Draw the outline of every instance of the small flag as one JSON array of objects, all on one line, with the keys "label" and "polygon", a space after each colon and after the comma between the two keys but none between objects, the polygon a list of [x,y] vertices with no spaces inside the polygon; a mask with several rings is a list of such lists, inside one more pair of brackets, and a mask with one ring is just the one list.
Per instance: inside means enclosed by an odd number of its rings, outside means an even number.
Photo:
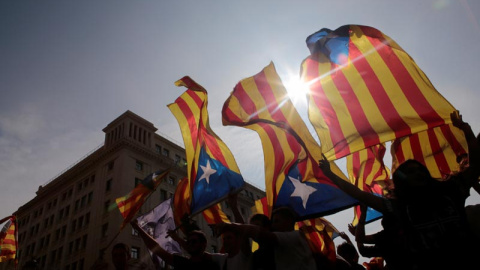
[{"label": "small flag", "polygon": [[2,220],[8,220],[5,224],[0,233],[0,262],[4,262],[8,260],[16,259],[17,244],[16,237],[17,228],[16,223],[16,216],[10,216]]},{"label": "small flag", "polygon": [[124,220],[121,226],[121,229],[132,220],[135,215],[143,204],[147,198],[157,187],[161,182],[162,179],[167,176],[171,169],[166,169],[168,170],[158,171],[147,176],[127,195],[116,199],[116,202],[120,212]]}]

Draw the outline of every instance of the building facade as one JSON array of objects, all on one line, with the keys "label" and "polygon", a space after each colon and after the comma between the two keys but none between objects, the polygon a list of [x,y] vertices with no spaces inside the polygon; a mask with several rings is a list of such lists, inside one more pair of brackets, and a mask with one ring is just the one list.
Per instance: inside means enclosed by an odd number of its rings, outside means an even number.
[{"label": "building facade", "polygon": [[[130,245],[132,258],[139,264],[153,270],[153,265],[147,249],[142,240],[129,225],[120,230],[123,219],[115,203],[115,199],[127,195],[137,183],[153,172],[173,167],[173,169],[146,201],[138,214],[146,213],[165,200],[173,196],[178,181],[186,176],[185,151],[181,146],[155,133],[157,129],[153,124],[130,111],[127,111],[104,128],[105,140],[103,145],[48,183],[39,187],[34,198],[19,208],[16,213],[18,222],[18,264],[21,268],[27,262],[35,260],[39,269],[50,269],[73,270],[90,269],[95,262],[102,260],[110,264],[112,270],[110,251],[113,245],[119,241]],[[247,183],[238,197],[239,210],[246,221],[251,214],[251,209],[255,200],[265,196],[263,191]],[[209,237],[208,251],[215,252],[221,247],[220,239],[215,238],[201,215],[194,218],[199,226]],[[234,217],[227,204],[223,203],[223,208],[228,217]],[[0,269],[13,269],[13,264],[1,263]]]}]

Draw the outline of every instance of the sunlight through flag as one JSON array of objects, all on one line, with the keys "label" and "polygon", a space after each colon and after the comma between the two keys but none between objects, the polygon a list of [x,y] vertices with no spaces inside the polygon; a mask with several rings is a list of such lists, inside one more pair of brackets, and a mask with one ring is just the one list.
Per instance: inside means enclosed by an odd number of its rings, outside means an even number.
[{"label": "sunlight through flag", "polygon": [[[316,142],[290,100],[281,80],[276,71],[274,65],[271,63],[255,76],[241,80],[236,86],[224,105],[222,112],[223,124],[244,127],[256,131],[261,139],[264,154],[265,180],[268,207],[288,206],[294,209],[302,219],[334,213],[354,205],[358,202],[347,195],[328,179],[318,167],[318,160],[322,159],[320,146]],[[339,176],[346,178],[333,161],[330,168]]]},{"label": "sunlight through flag", "polygon": [[333,31],[325,28],[307,37],[306,42],[311,54],[301,65],[301,76],[303,81],[309,85],[309,118],[319,137],[324,154],[330,160],[338,159],[356,151],[363,149],[451,122],[450,113],[455,110],[451,104],[438,93],[427,77],[408,54],[394,41],[375,28],[358,25],[344,25]]}]

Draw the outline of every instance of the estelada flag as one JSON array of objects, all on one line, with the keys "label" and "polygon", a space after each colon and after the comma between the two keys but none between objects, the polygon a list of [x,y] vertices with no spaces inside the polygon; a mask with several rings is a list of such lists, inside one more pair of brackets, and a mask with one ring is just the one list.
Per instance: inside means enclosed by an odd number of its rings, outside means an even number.
[{"label": "estelada flag", "polygon": [[[293,105],[280,78],[276,72],[274,65],[271,63],[256,75],[242,80],[238,83],[224,105],[222,112],[223,124],[244,127],[256,131],[262,143],[264,158],[266,195],[269,208],[288,206],[294,210],[301,219],[306,219],[335,213],[359,203],[341,190],[318,168],[318,160],[322,159],[321,148],[309,132],[307,127]],[[332,160],[331,167],[333,172],[346,180],[344,175]]]},{"label": "estelada flag", "polygon": [[392,39],[380,31],[372,27],[357,25],[344,25],[333,31],[325,28],[307,37],[306,42],[311,54],[303,61],[301,75],[303,81],[309,85],[309,118],[321,142],[323,152],[329,160],[338,159],[356,151],[445,124],[451,123],[450,115],[455,109],[434,87],[427,77],[410,56]]},{"label": "estelada flag", "polygon": [[183,94],[176,99],[174,103],[169,104],[168,107],[177,120],[181,129],[185,147],[187,161],[188,189],[191,197],[191,215],[198,213],[225,199],[231,193],[235,193],[242,189],[245,183],[234,158],[232,154],[226,145],[213,131],[210,127],[207,107],[208,103],[207,92],[203,87],[199,85],[189,77],[186,76],[174,83],[178,86],[184,86],[188,88]]}]

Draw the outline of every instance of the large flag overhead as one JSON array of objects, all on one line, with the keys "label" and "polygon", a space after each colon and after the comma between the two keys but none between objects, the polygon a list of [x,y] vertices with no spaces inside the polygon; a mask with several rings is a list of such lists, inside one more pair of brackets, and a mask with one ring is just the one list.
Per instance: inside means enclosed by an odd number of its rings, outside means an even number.
[{"label": "large flag overhead", "polygon": [[[303,121],[290,100],[280,78],[276,72],[272,62],[255,76],[241,80],[236,86],[224,105],[222,112],[223,124],[241,126],[256,131],[261,139],[264,157],[266,194],[269,207],[289,206],[295,210],[302,219],[334,213],[356,204],[358,202],[347,195],[328,179],[318,167],[318,162],[321,158],[321,149],[312,137]],[[333,161],[330,168],[338,175],[345,177]]]},{"label": "large flag overhead", "polygon": [[393,40],[375,28],[357,25],[344,25],[333,31],[325,28],[309,36],[306,41],[311,55],[302,62],[301,79],[309,85],[309,118],[319,137],[323,152],[329,160],[338,159],[356,151],[376,145],[451,122],[450,113],[456,109],[438,93],[427,77],[408,54]]},{"label": "large flag overhead", "polygon": [[176,99],[174,103],[167,105],[176,118],[180,126],[184,142],[186,153],[189,184],[188,188],[191,193],[191,214],[193,215],[202,211],[222,200],[230,193],[239,191],[244,185],[244,181],[241,175],[238,167],[232,154],[225,144],[210,128],[207,107],[207,91],[187,76],[174,83],[178,86],[183,86],[188,88],[181,96]]},{"label": "large flag overhead", "polygon": [[[167,237],[167,232],[170,230],[174,230],[176,226],[173,218],[173,214],[171,205],[173,200],[171,198],[164,201],[157,206],[149,212],[137,218],[138,223],[140,227],[152,237],[162,248],[170,253],[181,253],[182,250],[179,244],[170,237]],[[152,252],[150,249],[149,252],[155,265],[157,269],[161,269],[162,262],[163,260]]]},{"label": "large flag overhead", "polygon": [[391,148],[392,156],[392,171],[405,161],[409,159],[414,159],[425,165],[428,169],[433,178],[443,179],[458,169],[457,157],[468,152],[468,146],[463,132],[452,125],[443,125],[438,127],[434,128],[395,140],[392,144]]},{"label": "large flag overhead", "polygon": [[6,220],[7,221],[4,226],[0,232],[0,262],[4,262],[8,260],[16,259],[16,253],[18,244],[16,240],[17,229],[16,222],[16,216],[11,216],[3,219],[0,223],[2,223]]},{"label": "large flag overhead", "polygon": [[166,169],[166,170],[154,172],[143,179],[130,193],[125,196],[117,198],[116,202],[120,212],[124,220],[121,226],[121,229],[132,220],[135,215],[148,197],[158,186],[161,182],[164,177],[169,173],[171,169]]}]

